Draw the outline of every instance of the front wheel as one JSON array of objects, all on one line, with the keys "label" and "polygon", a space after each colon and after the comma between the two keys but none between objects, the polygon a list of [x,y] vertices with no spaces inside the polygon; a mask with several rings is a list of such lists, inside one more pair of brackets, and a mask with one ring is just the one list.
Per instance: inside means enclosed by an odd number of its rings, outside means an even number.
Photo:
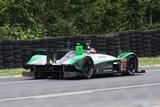
[{"label": "front wheel", "polygon": [[93,60],[89,57],[88,56],[83,59],[82,68],[82,73],[84,77],[84,78],[88,79],[91,78],[92,74],[93,76],[94,66]]}]

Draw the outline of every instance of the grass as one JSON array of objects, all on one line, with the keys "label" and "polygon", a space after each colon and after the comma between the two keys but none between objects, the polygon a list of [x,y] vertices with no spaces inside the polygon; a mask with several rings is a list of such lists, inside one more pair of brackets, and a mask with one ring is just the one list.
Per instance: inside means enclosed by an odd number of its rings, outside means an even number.
[{"label": "grass", "polygon": [[[151,58],[139,58],[139,65],[141,66],[143,66],[152,65],[150,66],[155,65],[160,65],[160,55],[159,57]],[[3,76],[9,76],[16,75],[20,75],[23,73],[21,72],[25,70],[21,68],[18,69],[6,69],[0,70],[0,77]]]},{"label": "grass", "polygon": [[152,65],[150,66],[155,65],[160,65],[160,55],[159,57],[155,57],[147,58],[139,58],[139,65],[142,66]]},{"label": "grass", "polygon": [[8,76],[17,75],[21,75],[23,73],[21,72],[25,70],[21,68],[17,69],[6,69],[0,70],[0,76]]}]

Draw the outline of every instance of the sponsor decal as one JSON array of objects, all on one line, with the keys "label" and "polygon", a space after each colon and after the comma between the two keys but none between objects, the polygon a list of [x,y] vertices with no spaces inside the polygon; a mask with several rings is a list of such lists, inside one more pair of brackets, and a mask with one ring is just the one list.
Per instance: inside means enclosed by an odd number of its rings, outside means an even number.
[{"label": "sponsor decal", "polygon": [[106,56],[98,56],[98,58],[106,58]]},{"label": "sponsor decal", "polygon": [[113,70],[113,65],[109,64],[111,65],[106,65],[106,67],[104,67],[102,71],[104,72],[108,72]]}]

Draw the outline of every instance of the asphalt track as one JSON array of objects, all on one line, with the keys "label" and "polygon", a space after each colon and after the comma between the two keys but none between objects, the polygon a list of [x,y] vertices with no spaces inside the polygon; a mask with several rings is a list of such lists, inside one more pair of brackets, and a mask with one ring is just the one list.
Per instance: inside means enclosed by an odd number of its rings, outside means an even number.
[{"label": "asphalt track", "polygon": [[114,75],[116,76],[108,75],[95,77],[91,79],[72,78],[68,79],[52,79],[38,80],[34,80],[31,78],[20,77],[18,78],[6,78],[0,79],[0,107],[159,107],[160,105],[160,67],[147,67],[143,68],[139,68],[147,70],[145,74],[137,74],[134,76],[124,76]]}]

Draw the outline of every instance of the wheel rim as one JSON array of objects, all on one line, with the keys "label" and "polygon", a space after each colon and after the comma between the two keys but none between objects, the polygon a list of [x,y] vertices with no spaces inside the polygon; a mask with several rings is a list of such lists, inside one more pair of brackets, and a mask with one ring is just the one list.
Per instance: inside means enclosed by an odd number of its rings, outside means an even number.
[{"label": "wheel rim", "polygon": [[91,60],[89,59],[85,59],[84,62],[83,67],[83,71],[82,69],[84,77],[88,79],[89,78],[92,76],[93,72],[93,68],[94,66]]},{"label": "wheel rim", "polygon": [[129,62],[129,69],[128,70],[130,74],[134,74],[137,68],[136,60],[133,58],[131,58]]},{"label": "wheel rim", "polygon": [[91,65],[90,61],[86,61],[84,67],[84,71],[85,75],[88,75],[90,73],[91,69]]}]

